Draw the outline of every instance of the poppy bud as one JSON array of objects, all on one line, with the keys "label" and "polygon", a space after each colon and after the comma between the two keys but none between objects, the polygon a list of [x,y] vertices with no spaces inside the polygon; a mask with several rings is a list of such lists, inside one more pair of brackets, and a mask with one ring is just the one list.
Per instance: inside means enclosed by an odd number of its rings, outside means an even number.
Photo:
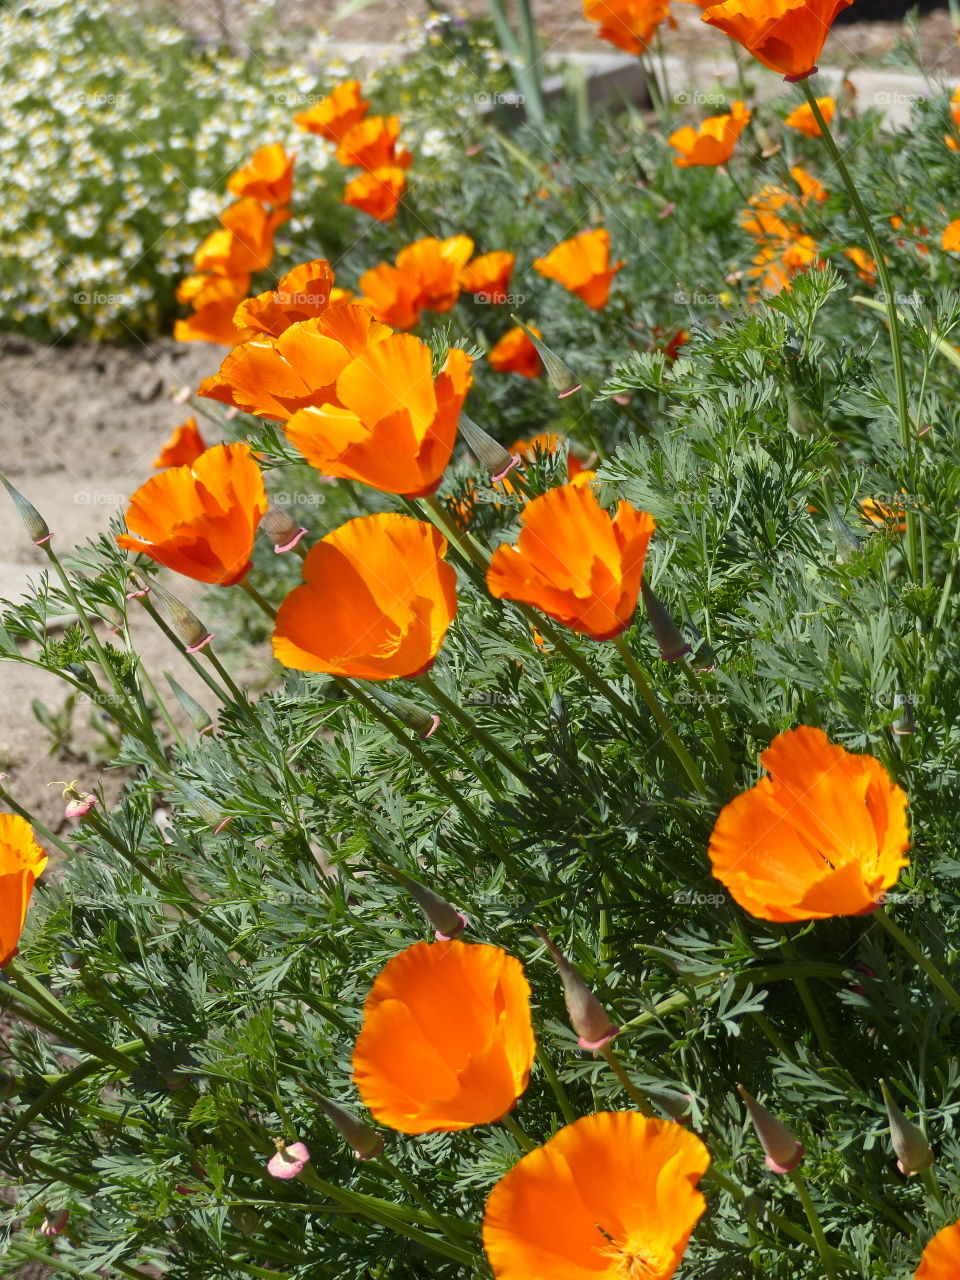
[{"label": "poppy bud", "polygon": [[580,389],[582,385],[562,359],[546,345],[534,331],[515,315],[510,316],[520,326],[538,352],[548,377],[559,398],[565,398]]},{"label": "poppy bud", "polygon": [[0,480],[12,500],[23,523],[29,538],[36,545],[42,545],[49,541],[52,535],[45,520],[27,499],[14,488],[4,476],[0,473]]},{"label": "poppy bud", "polygon": [[231,820],[231,816],[224,817],[222,809],[217,808],[211,800],[190,783],[177,780],[177,788],[192,807],[217,834]]},{"label": "poppy bud", "polygon": [[578,1034],[578,1045],[583,1048],[598,1051],[615,1037],[619,1030],[582,977],[540,927],[534,925],[535,931],[547,947],[561,977],[565,1002],[572,1026]]},{"label": "poppy bud", "polygon": [[437,713],[427,711],[411,700],[380,689],[372,683],[367,689],[367,693],[380,703],[392,714],[409,728],[415,731],[420,739],[430,738],[440,726],[441,718]]},{"label": "poppy bud", "polygon": [[283,508],[271,503],[261,520],[260,526],[272,541],[277,554],[292,550],[308,532],[306,526],[299,526]]},{"label": "poppy bud", "polygon": [[848,562],[859,552],[861,545],[861,540],[850,528],[844,520],[833,501],[827,495],[825,503],[826,510],[833,535],[837,545],[838,556],[842,562]]},{"label": "poppy bud", "polygon": [[765,1164],[774,1173],[785,1174],[797,1167],[803,1158],[804,1148],[787,1127],[738,1084],[737,1089],[746,1106],[752,1123],[765,1153]]},{"label": "poppy bud", "polygon": [[302,1143],[298,1142],[288,1146],[280,1139],[275,1139],[276,1154],[272,1156],[267,1165],[267,1170],[271,1176],[285,1180],[297,1178],[311,1158],[308,1148]]},{"label": "poppy bud", "polygon": [[913,699],[908,695],[899,693],[894,696],[894,708],[901,712],[891,727],[893,735],[904,736],[912,735],[915,731],[916,727],[913,709]]},{"label": "poppy bud", "polygon": [[39,1228],[40,1234],[46,1237],[54,1237],[58,1235],[64,1230],[70,1215],[68,1210],[63,1209],[56,1211],[47,1211]]},{"label": "poppy bud", "polygon": [[179,704],[189,719],[194,729],[202,735],[211,732],[214,726],[211,718],[207,712],[196,699],[177,682],[169,673],[165,673],[167,681]]},{"label": "poppy bud", "polygon": [[880,1084],[889,1120],[891,1142],[897,1157],[897,1167],[904,1176],[913,1176],[930,1167],[934,1161],[934,1154],[920,1129],[907,1119],[894,1100],[885,1081],[881,1079]]},{"label": "poppy bud", "polygon": [[379,1155],[384,1149],[384,1138],[360,1119],[331,1100],[319,1094],[314,1093],[322,1109],[354,1152],[355,1157],[359,1160],[369,1160]]},{"label": "poppy bud", "polygon": [[690,651],[691,647],[685,640],[672,617],[647,583],[645,578],[641,580],[641,591],[648,619],[662,657],[665,661],[675,661],[681,659]]},{"label": "poppy bud", "polygon": [[693,1095],[689,1093],[683,1093],[673,1089],[666,1089],[645,1084],[642,1091],[646,1097],[676,1122],[683,1122],[689,1115],[693,1100]]},{"label": "poppy bud", "polygon": [[250,1207],[241,1205],[242,1206],[231,1206],[227,1211],[227,1217],[231,1224],[244,1235],[251,1236],[257,1233],[261,1225],[260,1215]]},{"label": "poppy bud", "polygon": [[212,641],[213,635],[188,607],[154,581],[151,585],[151,590],[172,624],[173,628],[184,643],[185,653],[194,654]]},{"label": "poppy bud", "polygon": [[448,941],[462,933],[468,924],[468,918],[460,912],[448,901],[423,884],[388,864],[380,863],[378,865],[401,883],[421,908],[435,931],[435,936],[438,941]]},{"label": "poppy bud", "polygon": [[500,481],[520,464],[520,455],[510,453],[469,417],[466,413],[461,411],[458,421],[459,429],[468,447],[483,467],[490,473],[492,481]]}]

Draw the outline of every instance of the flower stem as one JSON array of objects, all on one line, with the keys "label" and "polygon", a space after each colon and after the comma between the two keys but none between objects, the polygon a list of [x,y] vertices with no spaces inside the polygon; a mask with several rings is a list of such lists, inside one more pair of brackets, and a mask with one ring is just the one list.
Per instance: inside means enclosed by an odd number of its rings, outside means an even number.
[{"label": "flower stem", "polygon": [[650,685],[645,675],[634,658],[622,634],[614,638],[613,642],[621,656],[634,684],[691,782],[703,797],[708,798],[710,793],[701,772],[671,723]]},{"label": "flower stem", "polygon": [[417,677],[418,683],[447,711],[449,715],[468,731],[487,752],[517,778],[524,787],[530,787],[530,775],[513,755],[504,748],[489,734],[457,703],[447,695],[437,683],[426,672]]},{"label": "flower stem", "polygon": [[[897,400],[897,415],[900,439],[911,478],[914,472],[914,434],[910,414],[902,338],[896,300],[886,259],[878,236],[841,152],[823,116],[809,77],[801,82],[803,91],[857,216],[866,234],[876,266],[887,314]],[[907,560],[911,575],[916,581],[918,570],[918,512],[906,506]]]},{"label": "flower stem", "polygon": [[956,1013],[960,1011],[960,994],[939,969],[917,946],[905,931],[900,928],[887,913],[882,906],[873,916],[886,930],[889,934],[925,972]]},{"label": "flower stem", "polygon": [[500,1121],[508,1130],[516,1140],[524,1152],[529,1152],[537,1149],[537,1144],[525,1132],[511,1113],[507,1113],[502,1117]]},{"label": "flower stem", "polygon": [[698,696],[698,703],[702,708],[713,738],[716,755],[722,771],[724,792],[727,797],[732,796],[736,785],[736,780],[728,743],[720,719],[708,697],[700,703],[700,684],[697,677],[686,658],[681,658],[679,664],[691,688]]},{"label": "flower stem", "polygon": [[538,1046],[536,1050],[536,1060],[540,1066],[549,1085],[553,1092],[565,1121],[569,1124],[574,1122],[578,1118],[577,1113],[547,1054]]},{"label": "flower stem", "polygon": [[810,1195],[804,1179],[798,1168],[790,1174],[807,1217],[815,1243],[823,1265],[825,1280],[836,1280],[836,1270],[829,1245],[826,1239],[816,1207]]},{"label": "flower stem", "polygon": [[[373,1164],[382,1168],[393,1177],[407,1193],[429,1216],[440,1232],[456,1246],[460,1243],[450,1224],[423,1193],[414,1181],[410,1178],[389,1159],[382,1151]],[[465,1222],[461,1225],[472,1235],[474,1229]]]},{"label": "flower stem", "polygon": [[275,621],[277,615],[277,611],[266,599],[249,581],[248,576],[240,580],[239,585],[245,592],[270,619]]},{"label": "flower stem", "polygon": [[[805,976],[797,973],[793,978],[795,986],[806,1011],[822,1052],[829,1056],[833,1056],[832,1042],[821,1011],[812,993]],[[798,957],[792,942],[784,934],[781,939],[780,948],[789,961],[797,961]]]},{"label": "flower stem", "polygon": [[607,1063],[639,1110],[644,1115],[648,1117],[655,1117],[655,1112],[644,1095],[631,1079],[616,1053],[608,1042],[600,1051]]}]

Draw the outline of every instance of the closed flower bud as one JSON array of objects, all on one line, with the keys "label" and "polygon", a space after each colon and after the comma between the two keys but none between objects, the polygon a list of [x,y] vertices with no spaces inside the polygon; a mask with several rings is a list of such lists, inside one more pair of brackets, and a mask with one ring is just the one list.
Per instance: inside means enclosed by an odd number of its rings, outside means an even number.
[{"label": "closed flower bud", "polygon": [[378,685],[371,683],[366,692],[406,726],[416,732],[420,739],[429,739],[440,726],[441,718],[437,713],[427,711],[411,700],[381,689]]},{"label": "closed flower bud", "polygon": [[47,1211],[39,1228],[40,1234],[46,1237],[54,1237],[60,1234],[66,1226],[70,1215],[68,1210],[63,1209],[55,1211]]},{"label": "closed flower bud", "polygon": [[673,1090],[644,1084],[642,1088],[644,1094],[651,1102],[672,1119],[678,1122],[682,1122],[689,1116],[693,1100],[693,1095]]},{"label": "closed flower bud", "polygon": [[466,442],[468,447],[482,466],[490,473],[492,481],[500,481],[520,464],[519,455],[510,453],[468,416],[465,412],[461,411],[458,421],[460,432]]},{"label": "closed flower bud", "polygon": [[170,621],[173,629],[184,644],[185,652],[189,654],[195,653],[212,641],[213,635],[188,607],[154,581],[151,585],[151,592]]},{"label": "closed flower bud", "polygon": [[582,385],[563,360],[545,344],[538,334],[515,315],[510,316],[520,326],[538,352],[549,380],[559,398],[564,398],[578,391]]},{"label": "closed flower bud", "polygon": [[211,732],[214,726],[211,717],[198,701],[175,680],[169,673],[165,673],[167,681],[181,708],[186,714],[195,730],[202,735]]},{"label": "closed flower bud", "polygon": [[662,657],[665,661],[675,661],[681,659],[689,652],[691,647],[685,640],[673,618],[643,578],[641,585],[641,592],[649,622]]},{"label": "closed flower bud", "polygon": [[604,1047],[620,1031],[582,977],[541,928],[535,926],[535,931],[547,947],[561,977],[565,1002],[573,1029],[578,1033],[578,1046],[597,1052]]},{"label": "closed flower bud", "polygon": [[881,1079],[880,1084],[889,1120],[891,1142],[897,1157],[897,1167],[904,1176],[913,1176],[931,1166],[934,1161],[934,1154],[920,1129],[907,1119],[893,1098],[885,1081]]},{"label": "closed flower bud", "polygon": [[52,535],[45,520],[27,499],[14,488],[4,476],[0,474],[0,480],[12,500],[23,523],[29,538],[36,545],[42,545],[49,541]]},{"label": "closed flower bud", "polygon": [[352,1150],[358,1160],[372,1160],[384,1150],[384,1138],[360,1119],[331,1100],[319,1094],[314,1094],[323,1110]]},{"label": "closed flower bud", "polygon": [[857,555],[861,547],[861,540],[851,529],[844,520],[832,499],[827,497],[825,502],[826,510],[831,529],[837,546],[837,551],[841,562],[848,562]]},{"label": "closed flower bud", "polygon": [[303,1143],[297,1142],[288,1146],[280,1139],[276,1139],[275,1143],[277,1150],[275,1155],[268,1161],[267,1169],[271,1176],[280,1179],[287,1180],[297,1178],[311,1158],[308,1148]]},{"label": "closed flower bud", "polygon": [[284,508],[271,503],[261,520],[260,526],[274,544],[274,551],[278,554],[292,550],[308,532],[307,527],[298,525]]},{"label": "closed flower bud", "polygon": [[420,906],[435,931],[436,941],[448,941],[462,933],[468,924],[468,918],[443,897],[413,878],[385,863],[377,864],[392,876],[401,884]]},{"label": "closed flower bud", "polygon": [[752,1123],[765,1154],[765,1163],[772,1172],[784,1175],[797,1167],[803,1158],[804,1148],[787,1127],[738,1084],[737,1089],[746,1106]]},{"label": "closed flower bud", "polygon": [[894,696],[894,708],[900,711],[898,717],[892,726],[892,733],[897,736],[905,736],[912,735],[916,729],[913,699],[908,695],[899,693]]}]

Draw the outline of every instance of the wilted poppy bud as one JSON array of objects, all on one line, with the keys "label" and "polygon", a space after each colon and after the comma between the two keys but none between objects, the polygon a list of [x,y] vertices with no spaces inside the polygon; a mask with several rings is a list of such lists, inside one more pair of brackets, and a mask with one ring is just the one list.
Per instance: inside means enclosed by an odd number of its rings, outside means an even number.
[{"label": "wilted poppy bud", "polygon": [[179,704],[188,717],[194,729],[202,735],[211,732],[214,726],[211,717],[198,701],[173,678],[169,673],[165,673],[167,681]]},{"label": "wilted poppy bud", "polygon": [[490,473],[492,481],[500,481],[519,465],[520,459],[519,455],[510,453],[466,414],[461,411],[458,421],[459,429],[468,447],[483,467]]},{"label": "wilted poppy bud", "polygon": [[752,1123],[765,1153],[765,1164],[773,1173],[786,1174],[798,1166],[803,1158],[804,1148],[787,1127],[738,1084],[737,1089],[746,1106]]},{"label": "wilted poppy bud", "polygon": [[908,695],[899,693],[894,696],[894,708],[899,710],[900,714],[891,727],[894,735],[899,736],[906,736],[911,735],[915,732],[916,726],[913,708],[913,699]]},{"label": "wilted poppy bud", "polygon": [[468,924],[468,918],[444,898],[423,884],[388,864],[380,863],[380,867],[394,877],[408,891],[424,912],[435,931],[436,941],[448,941],[462,933]]},{"label": "wilted poppy bud", "polygon": [[267,1169],[271,1176],[285,1180],[297,1178],[311,1158],[308,1148],[302,1143],[298,1142],[288,1146],[280,1139],[276,1139],[275,1143],[277,1148],[276,1154],[268,1161]]},{"label": "wilted poppy bud", "polygon": [[68,1221],[70,1215],[68,1210],[63,1209],[56,1211],[47,1211],[39,1228],[40,1234],[46,1237],[55,1237],[63,1231]]},{"label": "wilted poppy bud", "polygon": [[920,1129],[907,1119],[894,1100],[885,1081],[881,1079],[880,1084],[889,1120],[891,1142],[897,1157],[897,1166],[901,1173],[907,1176],[913,1176],[931,1166],[934,1161],[934,1154]]},{"label": "wilted poppy bud", "polygon": [[647,583],[645,578],[641,580],[641,592],[649,622],[662,657],[665,661],[675,661],[681,659],[690,651],[691,647],[685,640],[671,615]]},{"label": "wilted poppy bud", "polygon": [[534,331],[515,315],[510,316],[520,326],[538,352],[549,380],[559,398],[564,398],[578,391],[582,385],[562,359],[546,345]]},{"label": "wilted poppy bud", "polygon": [[45,520],[27,499],[14,488],[4,476],[0,474],[0,480],[12,500],[23,523],[29,538],[36,545],[42,545],[49,541],[52,535]]},{"label": "wilted poppy bud", "polygon": [[71,790],[69,799],[65,809],[65,818],[74,819],[85,816],[96,805],[96,797],[92,794]]},{"label": "wilted poppy bud", "polygon": [[270,503],[259,525],[274,544],[274,551],[278,554],[292,550],[308,532],[307,527],[298,525],[283,507]]},{"label": "wilted poppy bud", "polygon": [[619,1030],[582,977],[540,927],[534,926],[537,934],[546,945],[559,971],[563,988],[565,1002],[572,1026],[578,1034],[578,1046],[598,1052],[617,1034]]},{"label": "wilted poppy bud", "polygon": [[314,1094],[323,1110],[353,1151],[357,1159],[364,1160],[373,1159],[383,1151],[385,1143],[383,1137],[357,1117],[331,1100],[319,1094]]},{"label": "wilted poppy bud", "polygon": [[188,607],[157,583],[153,582],[151,586],[152,593],[169,619],[179,638],[183,641],[186,653],[193,654],[207,645],[213,639],[213,635]]},{"label": "wilted poppy bud", "polygon": [[415,731],[420,739],[428,739],[438,730],[442,718],[436,713],[427,711],[411,700],[386,691],[371,683],[367,689],[367,693],[380,703],[392,714],[409,728]]}]

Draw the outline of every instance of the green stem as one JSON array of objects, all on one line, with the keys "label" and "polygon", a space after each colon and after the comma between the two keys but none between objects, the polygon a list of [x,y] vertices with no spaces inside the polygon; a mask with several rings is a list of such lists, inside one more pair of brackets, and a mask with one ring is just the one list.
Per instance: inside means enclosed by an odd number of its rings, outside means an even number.
[{"label": "green stem", "polygon": [[[828,1056],[833,1056],[832,1042],[821,1011],[813,995],[805,977],[797,973],[793,979],[796,988],[818,1041],[821,1051]],[[784,935],[781,940],[780,949],[789,961],[798,961],[797,953],[790,939]]]},{"label": "green stem", "polygon": [[[415,1202],[425,1211],[442,1234],[457,1247],[461,1241],[456,1236],[443,1216],[423,1193],[413,1180],[408,1177],[382,1152],[372,1163],[374,1167],[380,1167],[390,1174]],[[474,1229],[465,1223],[463,1225],[472,1233]]]},{"label": "green stem", "polygon": [[479,744],[526,788],[530,787],[530,776],[528,772],[513,755],[504,748],[466,712],[463,708],[447,695],[437,683],[426,672],[417,677],[418,683],[446,710],[448,714],[473,736]]},{"label": "green stem", "polygon": [[75,1021],[63,1006],[39,983],[29,975],[21,971],[16,963],[12,961],[5,967],[6,974],[21,991],[21,996],[10,1001],[12,1005],[28,1015],[28,1020],[41,1028],[107,1063],[122,1070],[129,1070],[131,1066],[126,1057]]},{"label": "green stem", "polygon": [[[905,454],[912,492],[917,490],[914,480],[914,433],[911,421],[900,322],[890,273],[880,241],[840,150],[823,116],[809,77],[801,82],[802,88],[856,214],[867,236],[876,265],[887,313],[897,401],[897,414],[901,447]],[[918,560],[917,510],[906,506],[907,559],[912,579],[917,580]]]},{"label": "green stem", "polygon": [[[211,690],[221,703],[227,704],[230,700],[229,693],[211,676],[205,664],[192,654],[184,654],[191,666]],[[152,604],[148,596],[140,596],[139,602],[155,623],[180,653],[184,653],[183,645],[172,629]]]},{"label": "green stem", "polygon": [[909,936],[896,924],[883,907],[872,915],[886,930],[889,934],[925,972],[955,1012],[960,1012],[960,994],[939,969],[917,946]]},{"label": "green stem", "polygon": [[645,1096],[632,1080],[620,1060],[616,1053],[609,1043],[604,1045],[600,1051],[609,1066],[640,1112],[647,1117],[655,1117],[656,1113]]},{"label": "green stem", "polygon": [[266,599],[249,581],[248,576],[240,580],[239,585],[245,592],[272,621],[276,621],[277,611]]},{"label": "green stem", "polygon": [[417,500],[430,519],[444,534],[450,543],[456,547],[462,557],[471,562],[485,574],[491,559],[480,543],[470,533],[460,529],[446,511],[434,494]]},{"label": "green stem", "polygon": [[722,771],[724,792],[727,797],[732,796],[736,785],[734,770],[726,735],[718,715],[709,700],[709,695],[701,701],[701,684],[686,658],[680,658],[680,666],[688,683],[698,698],[697,705],[701,706],[708,724],[714,742],[715,752]]},{"label": "green stem", "polygon": [[934,1199],[942,1211],[946,1208],[943,1195],[932,1166],[921,1171],[920,1177],[927,1191]]},{"label": "green stem", "polygon": [[[764,1216],[768,1222],[783,1234],[809,1247],[817,1248],[815,1237],[811,1235],[779,1213],[767,1210]],[[705,1179],[715,1184],[741,1203],[747,1199],[748,1192],[712,1166],[705,1175]],[[827,1245],[827,1250],[834,1263],[849,1270],[856,1270],[853,1260]]]},{"label": "green stem", "polygon": [[634,658],[622,634],[614,638],[613,642],[621,656],[634,684],[692,784],[704,798],[709,798],[709,789],[699,769],[674,728],[641,669]]},{"label": "green stem", "polygon": [[832,1256],[832,1252],[824,1234],[818,1212],[807,1188],[805,1180],[798,1168],[791,1172],[791,1177],[806,1214],[814,1240],[824,1268],[825,1280],[836,1280],[836,1270]]},{"label": "green stem", "polygon": [[546,1052],[538,1046],[536,1050],[536,1059],[541,1068],[554,1095],[565,1121],[569,1124],[574,1122],[579,1117]]},{"label": "green stem", "polygon": [[524,1152],[529,1152],[537,1149],[537,1144],[529,1137],[516,1120],[512,1113],[506,1113],[499,1122],[504,1125],[516,1140]]}]

